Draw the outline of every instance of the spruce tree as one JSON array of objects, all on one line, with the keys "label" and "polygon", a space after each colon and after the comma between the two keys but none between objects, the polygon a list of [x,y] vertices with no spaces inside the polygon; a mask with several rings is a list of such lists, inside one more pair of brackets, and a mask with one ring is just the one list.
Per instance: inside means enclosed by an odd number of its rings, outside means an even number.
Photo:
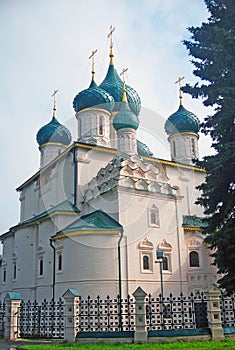
[{"label": "spruce tree", "polygon": [[207,225],[203,232],[207,235],[205,240],[209,245],[214,262],[222,276],[219,280],[219,286],[224,289],[230,294],[235,292],[235,198],[234,194],[235,186],[235,128],[234,124],[235,110],[235,0],[204,0],[209,13],[208,21],[200,26],[187,28],[191,34],[190,40],[185,40],[184,44],[193,58],[192,62],[195,67],[193,74],[200,79],[194,86],[187,85],[183,88],[184,92],[190,93],[195,98],[202,97],[204,106],[214,106],[214,114],[206,117],[201,126],[201,131],[205,134],[211,136],[214,154],[204,157],[202,161],[199,161],[199,165],[205,168],[206,172],[205,182],[198,187],[201,191],[201,196],[196,203],[203,205]]}]

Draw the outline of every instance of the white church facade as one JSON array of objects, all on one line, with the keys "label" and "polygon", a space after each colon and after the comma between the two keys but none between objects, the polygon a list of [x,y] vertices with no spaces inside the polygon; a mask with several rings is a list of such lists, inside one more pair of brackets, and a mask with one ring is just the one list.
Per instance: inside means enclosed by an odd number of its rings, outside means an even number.
[{"label": "white church facade", "polygon": [[[195,115],[184,108],[181,95],[179,109],[169,117],[165,124],[165,129],[170,145],[171,161],[155,158],[147,146],[136,139],[141,105],[140,99],[136,91],[122,81],[115,68],[111,40],[110,61],[106,77],[99,86],[95,83],[93,68],[91,86],[76,95],[73,104],[78,127],[78,138],[72,142],[70,131],[57,121],[55,100],[52,120],[40,129],[37,135],[41,159],[39,171],[17,188],[20,198],[20,222],[1,235],[3,250],[1,272],[1,299],[10,291],[19,292],[24,299],[39,300],[53,297],[57,299],[69,288],[74,288],[83,296],[109,295],[113,297],[119,294],[123,297],[134,292],[138,286],[155,296],[159,295],[162,285],[164,294],[188,293],[206,290],[217,278],[215,267],[211,266],[212,261],[201,234],[203,211],[201,207],[194,204],[200,192],[195,188],[204,181],[205,171],[195,166],[193,160],[199,157],[198,141],[199,121]],[[157,260],[156,251],[164,257]]]}]

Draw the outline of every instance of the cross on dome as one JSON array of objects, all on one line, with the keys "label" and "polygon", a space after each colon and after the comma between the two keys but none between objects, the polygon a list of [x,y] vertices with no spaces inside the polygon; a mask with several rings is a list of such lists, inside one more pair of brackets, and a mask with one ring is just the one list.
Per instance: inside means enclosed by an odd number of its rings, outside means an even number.
[{"label": "cross on dome", "polygon": [[54,89],[52,96],[54,99],[53,113],[53,117],[56,117],[56,95],[58,91],[58,89],[56,89],[55,91]]},{"label": "cross on dome", "polygon": [[94,68],[94,57],[97,52],[97,48],[95,51],[94,49],[89,57],[89,59],[92,59],[92,72],[91,70],[92,74],[92,80],[94,80],[95,71]]},{"label": "cross on dome", "polygon": [[182,100],[183,96],[182,98],[182,92],[181,87],[182,89],[181,81],[186,77],[179,77],[177,81],[174,83],[177,84],[178,82],[179,86],[179,93],[180,105],[182,105]]},{"label": "cross on dome", "polygon": [[113,33],[115,29],[115,26],[114,28],[111,24],[109,33],[107,37],[109,39],[110,37],[110,56],[109,54],[110,58],[110,65],[112,64],[113,66],[113,57],[114,57],[112,49],[113,47]]}]

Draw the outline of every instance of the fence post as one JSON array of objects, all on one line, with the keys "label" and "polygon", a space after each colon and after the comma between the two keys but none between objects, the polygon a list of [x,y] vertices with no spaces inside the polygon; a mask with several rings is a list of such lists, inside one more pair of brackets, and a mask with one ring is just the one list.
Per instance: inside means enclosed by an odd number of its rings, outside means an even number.
[{"label": "fence post", "polygon": [[220,303],[220,298],[221,292],[217,286],[213,284],[205,294],[206,294],[207,300],[207,305],[208,321],[209,327],[211,331],[212,336],[212,340],[220,340],[224,339],[224,332],[222,326],[221,316]]},{"label": "fence post", "polygon": [[14,340],[17,338],[18,334],[18,315],[19,309],[22,299],[19,293],[12,292],[8,292],[5,297],[4,299],[5,305],[5,321],[4,338],[7,340]]},{"label": "fence post", "polygon": [[72,342],[74,342],[76,338],[76,325],[77,305],[78,303],[80,298],[80,294],[78,293],[76,289],[70,288],[63,294],[63,297],[65,301],[65,325],[64,340]]},{"label": "fence post", "polygon": [[133,294],[133,295],[135,299],[135,327],[134,342],[137,343],[146,343],[148,334],[146,328],[146,313],[145,302],[145,298],[147,294],[141,287],[138,287]]}]

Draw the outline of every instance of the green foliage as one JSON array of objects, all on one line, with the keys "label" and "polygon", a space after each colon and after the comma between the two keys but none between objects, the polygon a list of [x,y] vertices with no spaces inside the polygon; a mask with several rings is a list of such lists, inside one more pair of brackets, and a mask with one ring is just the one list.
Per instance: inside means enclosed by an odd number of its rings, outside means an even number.
[{"label": "green foliage", "polygon": [[131,349],[136,350],[149,350],[180,349],[180,350],[184,349],[188,350],[192,349],[209,350],[214,350],[227,348],[228,349],[235,349],[235,340],[226,340],[222,341],[213,341],[185,342],[181,341],[177,342],[157,343],[145,344],[109,344],[105,343],[93,344],[86,344],[71,343],[43,345],[27,345],[19,348],[33,350],[76,350],[74,349],[83,350],[127,350]]},{"label": "green foliage", "polygon": [[204,207],[204,211],[207,216],[207,228],[203,231],[207,234],[206,241],[213,251],[214,261],[218,268],[218,272],[224,274],[219,282],[221,287],[226,289],[229,294],[235,292],[235,200],[234,196],[235,184],[234,178],[235,170],[235,126],[234,122],[235,112],[235,0],[204,0],[210,15],[207,23],[203,23],[200,27],[192,27],[188,29],[191,34],[191,40],[183,42],[193,58],[192,62],[195,66],[194,75],[201,79],[193,86],[187,85],[182,89],[194,97],[203,97],[205,106],[214,106],[215,113],[205,119],[201,127],[202,132],[211,136],[215,154],[204,158],[198,165],[204,167],[207,173],[205,181],[199,188],[202,192],[201,197],[196,202]]}]

